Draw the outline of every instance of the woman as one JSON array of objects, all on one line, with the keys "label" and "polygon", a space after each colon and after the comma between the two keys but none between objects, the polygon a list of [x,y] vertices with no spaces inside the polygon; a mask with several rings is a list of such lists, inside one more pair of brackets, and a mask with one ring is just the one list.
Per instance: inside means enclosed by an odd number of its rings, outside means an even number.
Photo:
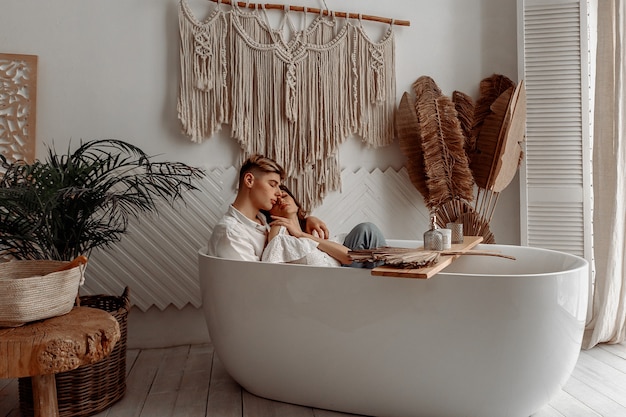
[{"label": "woman", "polygon": [[282,193],[277,202],[268,213],[272,220],[267,244],[262,255],[262,261],[277,263],[281,262],[323,266],[334,266],[347,265],[355,267],[372,267],[376,265],[364,265],[357,263],[352,263],[348,252],[352,249],[368,249],[386,245],[385,239],[379,229],[371,223],[362,223],[356,226],[346,237],[343,245],[335,239],[326,239],[303,232],[300,219],[303,218],[303,210],[292,194],[285,186],[281,186]]}]

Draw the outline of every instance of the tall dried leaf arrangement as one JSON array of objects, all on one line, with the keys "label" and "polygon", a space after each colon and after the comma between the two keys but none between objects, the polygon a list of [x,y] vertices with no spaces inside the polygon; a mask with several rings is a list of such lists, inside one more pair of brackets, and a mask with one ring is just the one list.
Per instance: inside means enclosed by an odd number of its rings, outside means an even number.
[{"label": "tall dried leaf arrangement", "polygon": [[475,225],[479,226],[476,232],[480,232],[489,225],[493,217],[500,193],[507,187],[515,175],[523,156],[521,144],[525,141],[526,97],[523,79],[517,86],[510,80],[500,75],[494,75],[481,82],[479,103],[482,103],[482,108],[477,110],[475,115],[473,132],[475,139],[475,147],[469,155],[471,168],[477,185],[477,196],[475,200],[474,210],[478,215]]},{"label": "tall dried leaf arrangement", "polygon": [[453,221],[469,208],[468,203],[473,200],[473,179],[465,149],[466,138],[453,100],[443,94],[432,78],[423,75],[413,83],[414,100],[408,93],[404,93],[396,116],[397,133],[401,149],[407,157],[409,175],[413,184],[422,195],[430,211],[436,213],[439,222]]},{"label": "tall dried leaf arrangement", "polygon": [[401,149],[407,158],[407,167],[411,181],[423,197],[429,210],[437,215],[438,223],[443,226],[448,222],[463,222],[466,235],[482,235],[485,243],[494,243],[495,239],[489,228],[499,193],[510,183],[521,161],[526,113],[523,81],[516,87],[512,81],[501,75],[494,75],[483,80],[480,87],[480,96],[475,105],[468,94],[457,91],[453,92],[451,100],[443,94],[432,78],[424,76],[417,79],[412,86],[415,98],[405,91],[400,102],[396,116],[397,134]]}]

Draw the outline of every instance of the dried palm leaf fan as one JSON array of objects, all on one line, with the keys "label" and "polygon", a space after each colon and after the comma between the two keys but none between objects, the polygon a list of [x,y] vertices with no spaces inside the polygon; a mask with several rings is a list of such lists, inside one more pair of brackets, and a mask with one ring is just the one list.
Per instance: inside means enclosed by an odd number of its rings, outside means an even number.
[{"label": "dried palm leaf fan", "polygon": [[472,98],[468,95],[459,91],[454,91],[452,95],[452,100],[454,103],[458,118],[464,138],[466,154],[471,145],[473,150],[473,144],[471,141],[475,107]]},{"label": "dried palm leaf fan", "polygon": [[[471,128],[471,122],[464,124],[459,122],[454,111],[458,103],[452,105],[446,97],[442,96],[441,92],[432,79],[428,77],[423,77],[414,84],[416,92],[421,97],[424,120],[420,120],[418,102],[405,92],[402,97],[396,113],[396,126],[400,147],[407,158],[407,168],[411,182],[423,197],[427,206],[431,212],[438,212],[437,220],[440,226],[456,220],[459,214],[474,210],[466,200],[471,200],[473,196],[473,181],[467,157],[463,149],[467,134]],[[459,96],[459,101],[463,101],[464,114],[473,114],[473,105],[468,97]],[[424,153],[424,141],[421,122],[423,122],[428,136],[426,143],[430,152],[428,158]],[[427,173],[427,158],[430,174]],[[426,97],[430,97],[431,107]],[[431,124],[427,125],[426,120],[430,120]],[[460,187],[457,183],[460,177]]]},{"label": "dried palm leaf fan", "polygon": [[472,117],[472,131],[470,141],[469,153],[468,154],[471,160],[475,150],[478,137],[486,118],[492,113],[491,106],[499,96],[510,88],[515,88],[515,83],[507,77],[502,75],[495,74],[480,81],[479,96],[474,109],[474,113]]},{"label": "dried palm leaf fan", "polygon": [[431,211],[437,212],[438,222],[443,225],[450,221],[455,221],[459,215],[466,212],[469,207],[468,202],[473,200],[473,179],[465,149],[465,138],[454,102],[448,97],[443,94],[432,78],[423,75],[415,81],[412,86],[416,96],[415,103],[416,114],[420,127],[424,169],[428,194],[426,204]]},{"label": "dried palm leaf fan", "polygon": [[402,96],[396,114],[396,132],[401,150],[407,158],[406,166],[411,182],[423,197],[425,201],[429,201],[429,192],[426,183],[426,179],[422,147],[421,131],[415,107],[415,101],[406,91]]},{"label": "dried palm leaf fan", "polygon": [[[475,219],[477,226],[489,224],[493,216],[500,192],[509,184],[518,169],[522,156],[521,144],[524,140],[524,128],[526,117],[525,90],[523,80],[517,87],[512,86],[501,92],[502,88],[509,84],[500,76],[494,76],[481,82],[481,92],[480,107],[476,107],[473,135],[476,139],[474,150],[470,154],[470,165],[478,188],[478,192],[474,208],[479,217]],[[500,92],[490,105],[488,112],[484,110],[485,104],[498,93]]]}]

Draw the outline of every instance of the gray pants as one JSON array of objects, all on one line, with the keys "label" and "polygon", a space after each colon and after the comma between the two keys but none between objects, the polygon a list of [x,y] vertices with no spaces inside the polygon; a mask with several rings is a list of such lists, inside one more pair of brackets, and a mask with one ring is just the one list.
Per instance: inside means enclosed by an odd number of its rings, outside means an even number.
[{"label": "gray pants", "polygon": [[[375,224],[369,222],[365,222],[357,225],[350,231],[344,240],[343,245],[352,250],[371,249],[379,247],[386,246],[386,240],[382,232]],[[352,262],[353,263],[344,266],[359,268],[373,268],[383,263],[379,262],[374,263],[370,262],[363,263],[357,262]]]}]

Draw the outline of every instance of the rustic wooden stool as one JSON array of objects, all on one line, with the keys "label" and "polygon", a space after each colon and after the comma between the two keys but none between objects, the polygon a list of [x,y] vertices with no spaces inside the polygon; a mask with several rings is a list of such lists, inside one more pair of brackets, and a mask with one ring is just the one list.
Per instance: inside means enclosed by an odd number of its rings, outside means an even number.
[{"label": "rustic wooden stool", "polygon": [[67,314],[13,328],[0,328],[0,378],[32,377],[33,398],[35,417],[59,417],[55,377],[54,374],[69,371],[84,365],[94,363],[109,355],[120,338],[120,331],[118,322],[112,315],[103,310],[87,307],[75,307]]}]

